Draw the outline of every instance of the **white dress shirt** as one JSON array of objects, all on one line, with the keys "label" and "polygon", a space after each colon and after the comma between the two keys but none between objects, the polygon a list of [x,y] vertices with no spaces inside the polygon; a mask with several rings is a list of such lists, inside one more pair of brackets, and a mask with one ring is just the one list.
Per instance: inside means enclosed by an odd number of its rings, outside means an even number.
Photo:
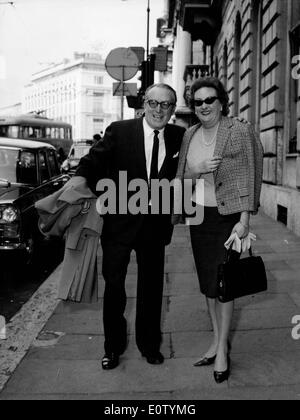
[{"label": "white dress shirt", "polygon": [[[143,120],[144,135],[145,153],[147,168],[148,180],[150,176],[152,154],[154,138],[154,129],[149,126],[145,118]],[[158,135],[159,139],[158,167],[158,171],[160,171],[166,156],[166,151],[164,137],[164,132],[165,128],[164,128],[160,130]]]}]

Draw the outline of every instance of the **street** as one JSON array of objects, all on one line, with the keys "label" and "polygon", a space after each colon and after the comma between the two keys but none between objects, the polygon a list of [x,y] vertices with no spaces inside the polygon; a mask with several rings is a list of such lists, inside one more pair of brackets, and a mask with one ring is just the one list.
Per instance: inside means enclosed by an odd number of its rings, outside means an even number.
[{"label": "street", "polygon": [[18,262],[11,259],[5,261],[1,260],[0,287],[0,314],[8,321],[14,316],[31,297],[33,294],[63,259],[64,246],[62,242],[58,241],[53,242],[47,242],[39,248],[37,257],[34,263],[31,267],[18,267]]}]

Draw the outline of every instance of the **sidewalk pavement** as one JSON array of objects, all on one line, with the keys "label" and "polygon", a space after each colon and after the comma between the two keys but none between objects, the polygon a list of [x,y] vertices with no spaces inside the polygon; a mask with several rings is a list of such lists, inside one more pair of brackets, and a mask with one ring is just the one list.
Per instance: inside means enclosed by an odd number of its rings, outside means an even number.
[{"label": "sidewalk pavement", "polygon": [[[8,332],[13,331],[14,341],[1,342],[0,359],[0,380],[2,375],[2,390],[0,400],[23,399],[44,400],[55,399],[142,400],[165,400],[276,399],[300,400],[300,340],[292,339],[293,317],[300,314],[300,239],[283,226],[262,214],[252,219],[252,231],[257,234],[258,239],[255,245],[255,253],[263,257],[268,273],[269,287],[266,293],[243,298],[236,301],[232,332],[232,373],[228,382],[217,385],[213,378],[213,367],[196,368],[192,365],[208,348],[212,334],[204,297],[200,293],[190,245],[188,228],[183,226],[176,227],[171,246],[167,250],[165,274],[165,286],[163,310],[163,340],[162,351],[167,360],[160,366],[153,366],[146,363],[137,350],[134,339],[136,268],[134,253],[130,264],[127,279],[128,302],[126,311],[130,332],[129,348],[122,357],[120,366],[112,371],[102,371],[100,362],[103,352],[102,302],[90,305],[56,302],[55,300],[59,269],[54,273],[44,290],[40,289],[26,308],[26,316],[19,314],[11,322],[19,325],[8,326]],[[16,339],[20,334],[23,338],[23,348]],[[19,358],[7,364],[13,354],[17,354]],[[26,320],[26,331],[20,324],[22,318]],[[103,279],[100,278],[101,297],[103,293]],[[32,304],[34,300],[41,303]]]}]

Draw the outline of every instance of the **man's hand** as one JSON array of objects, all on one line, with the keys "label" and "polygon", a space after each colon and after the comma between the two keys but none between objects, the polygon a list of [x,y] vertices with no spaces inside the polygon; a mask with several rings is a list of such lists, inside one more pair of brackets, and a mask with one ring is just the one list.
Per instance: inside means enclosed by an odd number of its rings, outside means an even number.
[{"label": "man's hand", "polygon": [[237,116],[238,117],[234,117],[232,118],[242,123],[250,125],[250,122],[247,120],[241,117]]},{"label": "man's hand", "polygon": [[190,167],[191,172],[197,174],[202,174],[211,173],[217,170],[222,160],[222,158],[217,156],[210,159],[206,159],[200,162],[192,167]]}]

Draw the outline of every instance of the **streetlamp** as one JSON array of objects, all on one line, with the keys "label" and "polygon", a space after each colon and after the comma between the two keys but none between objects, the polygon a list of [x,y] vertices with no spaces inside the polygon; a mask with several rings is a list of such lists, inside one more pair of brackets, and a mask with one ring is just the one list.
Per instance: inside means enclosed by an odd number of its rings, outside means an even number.
[{"label": "streetlamp", "polygon": [[[142,108],[142,104],[144,99],[144,94],[148,87],[154,83],[154,73],[155,55],[150,53],[150,0],[147,0],[147,30],[146,53],[146,58],[144,58],[140,64],[141,75],[140,79],[142,83],[141,82],[141,87],[138,93],[136,100],[129,105],[131,107],[137,109],[135,110]],[[126,1],[128,0],[121,0]]]},{"label": "streetlamp", "polygon": [[147,60],[149,56],[149,39],[150,23],[150,0],[148,0],[147,13]]},{"label": "streetlamp", "polygon": [[[147,10],[147,45],[146,54],[147,54],[146,58],[147,60],[149,56],[149,52],[150,46],[149,48],[150,41],[149,43],[150,37],[150,0],[146,0],[148,1]],[[124,2],[128,0],[122,0]]]}]

